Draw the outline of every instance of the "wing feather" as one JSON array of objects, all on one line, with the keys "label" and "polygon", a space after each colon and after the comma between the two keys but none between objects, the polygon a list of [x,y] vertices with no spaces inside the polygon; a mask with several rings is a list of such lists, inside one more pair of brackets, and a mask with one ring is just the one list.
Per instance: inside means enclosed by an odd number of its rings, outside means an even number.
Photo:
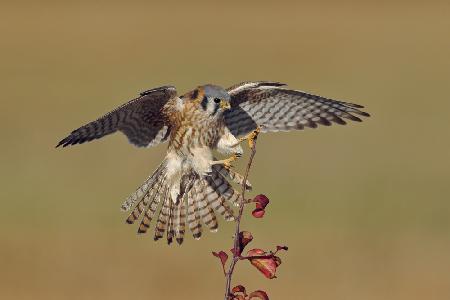
[{"label": "wing feather", "polygon": [[243,136],[260,126],[263,132],[270,132],[296,130],[301,130],[307,127],[312,128],[316,128],[319,124],[328,126],[334,123],[345,125],[345,119],[359,122],[363,121],[357,115],[367,117],[370,115],[362,110],[363,106],[351,103],[330,99],[296,90],[292,90],[284,88],[282,83],[276,82],[260,81],[262,82],[246,82],[233,86],[227,90],[231,97],[231,109],[225,112],[225,121],[232,134],[236,136]]},{"label": "wing feather", "polygon": [[170,86],[165,86],[142,92],[139,97],[128,102],[119,107],[96,120],[89,123],[71,132],[71,134],[59,142],[56,147],[62,146],[65,147],[71,145],[84,143],[113,133],[117,131],[123,132],[127,137],[129,142],[139,147],[148,147],[165,141],[169,135],[170,131],[170,126],[166,119],[163,112],[163,108],[169,100],[177,96],[176,88]]}]

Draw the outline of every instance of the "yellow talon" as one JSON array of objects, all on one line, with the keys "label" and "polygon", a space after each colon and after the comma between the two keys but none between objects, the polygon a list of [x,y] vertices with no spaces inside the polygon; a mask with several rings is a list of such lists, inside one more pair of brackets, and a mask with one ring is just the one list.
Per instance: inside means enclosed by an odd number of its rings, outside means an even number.
[{"label": "yellow talon", "polygon": [[241,155],[239,153],[235,153],[230,157],[226,159],[222,160],[214,161],[213,160],[212,165],[221,164],[228,170],[232,168],[232,162],[238,159]]},{"label": "yellow talon", "polygon": [[232,164],[233,161],[237,160],[238,156],[237,154],[233,154],[232,156],[227,159],[223,160],[223,166],[227,169],[231,169],[233,167]]},{"label": "yellow talon", "polygon": [[223,165],[224,168],[228,170],[229,170],[233,167],[231,163],[229,162],[224,162]]},{"label": "yellow talon", "polygon": [[253,148],[254,144],[254,142],[261,131],[261,129],[259,125],[257,128],[248,134],[244,137],[239,138],[237,143],[233,146],[236,146],[240,144],[242,142],[246,140],[248,141],[249,148]]},{"label": "yellow talon", "polygon": [[261,130],[259,126],[257,128],[250,133],[247,137],[249,148],[253,148],[254,146],[254,142],[257,138],[257,137]]}]

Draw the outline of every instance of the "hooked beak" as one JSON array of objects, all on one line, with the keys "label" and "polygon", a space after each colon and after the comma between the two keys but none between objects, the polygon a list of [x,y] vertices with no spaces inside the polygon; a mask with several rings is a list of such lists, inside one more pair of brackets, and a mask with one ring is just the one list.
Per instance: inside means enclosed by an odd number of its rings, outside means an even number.
[{"label": "hooked beak", "polygon": [[221,109],[226,110],[231,108],[230,102],[226,100],[222,99],[220,103],[220,107]]}]

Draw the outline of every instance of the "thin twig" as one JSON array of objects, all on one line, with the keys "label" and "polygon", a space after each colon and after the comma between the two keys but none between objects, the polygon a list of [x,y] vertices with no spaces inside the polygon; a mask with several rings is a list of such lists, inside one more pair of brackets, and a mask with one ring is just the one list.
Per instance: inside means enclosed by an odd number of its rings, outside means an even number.
[{"label": "thin twig", "polygon": [[239,251],[239,243],[240,223],[244,209],[246,185],[250,170],[254,157],[256,153],[256,136],[253,141],[253,143],[249,159],[244,176],[242,184],[242,191],[239,206],[239,212],[236,220],[236,224],[234,238],[233,257],[231,263],[227,272],[226,273],[226,280],[225,293],[224,300],[229,300],[231,293],[231,282],[233,273],[236,263],[240,260]]}]

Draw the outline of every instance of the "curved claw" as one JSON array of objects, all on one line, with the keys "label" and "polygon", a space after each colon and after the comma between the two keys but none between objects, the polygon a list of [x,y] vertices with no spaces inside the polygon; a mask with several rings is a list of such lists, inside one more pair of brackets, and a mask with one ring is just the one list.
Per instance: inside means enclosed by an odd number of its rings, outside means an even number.
[{"label": "curved claw", "polygon": [[232,162],[238,159],[238,158],[243,155],[239,153],[235,153],[230,157],[226,159],[217,161],[213,161],[212,164],[212,165],[217,164],[221,164],[225,167],[224,168],[228,170],[232,168]]},{"label": "curved claw", "polygon": [[230,163],[232,162],[224,162],[223,165],[224,168],[228,170],[232,169],[234,166]]},{"label": "curved claw", "polygon": [[237,143],[234,145],[232,146],[234,147],[238,145],[242,142],[246,140],[248,141],[249,148],[253,148],[254,144],[254,142],[261,131],[261,127],[259,125],[258,127],[244,137],[239,138]]},{"label": "curved claw", "polygon": [[254,142],[257,138],[260,132],[261,132],[261,128],[258,126],[257,128],[250,133],[247,137],[249,148],[253,148],[254,146]]}]

